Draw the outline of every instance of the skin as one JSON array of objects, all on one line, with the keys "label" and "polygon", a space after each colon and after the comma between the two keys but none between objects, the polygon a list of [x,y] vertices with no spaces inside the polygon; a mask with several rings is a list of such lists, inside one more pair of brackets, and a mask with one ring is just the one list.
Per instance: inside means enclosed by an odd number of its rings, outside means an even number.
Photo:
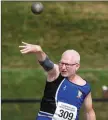
[{"label": "skin", "polygon": [[84,102],[85,112],[85,116],[86,120],[96,120],[96,116],[94,110],[92,106],[92,100],[91,93],[89,93],[85,99]]},{"label": "skin", "polygon": [[[78,85],[81,85],[82,86],[86,84],[86,81],[84,80],[78,75],[76,73],[80,66],[80,56],[78,52],[74,50],[68,50],[66,51],[62,54],[61,59],[59,63],[60,64],[54,64],[54,68],[51,70],[47,72],[47,80],[50,82],[55,80],[59,75],[61,72],[61,75],[68,78],[68,80]],[[39,61],[44,61],[46,57],[46,55],[42,49],[41,46],[37,45],[30,44],[23,42],[21,43],[24,45],[18,47],[22,49],[19,51],[23,54],[34,53]],[[91,93],[89,93],[86,97],[84,101],[85,110],[86,120],[96,120],[95,112],[94,111],[92,107],[92,100]]]}]

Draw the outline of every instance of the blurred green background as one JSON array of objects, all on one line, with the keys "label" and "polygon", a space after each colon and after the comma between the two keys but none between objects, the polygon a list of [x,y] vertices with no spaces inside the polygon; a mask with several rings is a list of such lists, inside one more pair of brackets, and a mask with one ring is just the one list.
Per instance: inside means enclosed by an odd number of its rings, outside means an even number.
[{"label": "blurred green background", "polygon": [[[22,41],[34,44],[39,44],[52,60],[56,63],[58,62],[63,52],[68,49],[75,49],[80,53],[81,57],[81,67],[78,73],[91,84],[92,90],[92,94],[93,98],[102,98],[102,85],[108,85],[108,24],[108,2],[77,2],[73,1],[69,2],[42,2],[44,6],[44,12],[39,15],[34,15],[31,11],[31,4],[34,2],[17,2],[1,2],[2,7],[1,12],[2,46],[2,78],[1,85],[2,95],[2,99],[7,98],[13,99],[18,98],[41,98],[43,94],[46,76],[44,71],[39,65],[36,59],[35,55],[31,54],[27,55],[22,55],[19,50],[19,46]],[[39,109],[39,103],[16,103],[12,104],[2,104],[1,108],[2,112],[2,120],[35,120],[36,115]],[[93,104],[96,114],[98,120],[108,120],[108,103],[101,103],[93,102]],[[83,115],[84,113],[82,108],[80,119],[84,120]]]}]

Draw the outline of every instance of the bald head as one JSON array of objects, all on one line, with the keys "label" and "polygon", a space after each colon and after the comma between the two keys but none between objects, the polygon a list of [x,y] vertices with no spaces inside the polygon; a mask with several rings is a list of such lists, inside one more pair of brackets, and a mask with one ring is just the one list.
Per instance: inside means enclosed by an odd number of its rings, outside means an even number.
[{"label": "bald head", "polygon": [[62,58],[67,58],[71,60],[73,61],[71,62],[80,63],[80,55],[77,51],[73,50],[67,50],[62,54]]}]

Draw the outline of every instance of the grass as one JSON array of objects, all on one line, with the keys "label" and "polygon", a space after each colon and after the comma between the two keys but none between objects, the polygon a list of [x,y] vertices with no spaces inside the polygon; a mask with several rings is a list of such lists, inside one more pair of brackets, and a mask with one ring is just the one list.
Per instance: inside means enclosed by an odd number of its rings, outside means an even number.
[{"label": "grass", "polygon": [[[18,46],[22,43],[20,42],[23,41],[30,43],[36,44],[40,44],[44,50],[50,57],[53,61],[58,62],[62,53],[67,49],[74,49],[78,51],[81,55],[81,58],[82,68],[95,68],[100,68],[107,69],[107,65],[108,57],[107,53],[108,49],[107,45],[108,43],[107,39],[108,35],[107,33],[108,31],[107,11],[108,7],[107,6],[107,2],[95,2],[53,2],[53,6],[51,2],[43,2],[45,9],[43,13],[39,15],[33,15],[31,12],[30,7],[32,3],[33,2],[2,2],[2,52],[3,50],[2,59],[2,67],[5,68],[16,68],[20,67],[21,68],[25,67],[32,68],[37,67],[30,63],[34,63],[35,59],[32,55],[27,56],[23,56],[20,54]],[[101,10],[100,10],[103,6],[105,8]],[[94,6],[96,5],[97,7]]]},{"label": "grass", "polygon": [[[45,80],[46,78],[45,74],[42,69],[37,69],[39,70],[33,69],[3,69],[2,72],[2,98],[15,99],[20,98],[24,99],[29,98],[33,99],[40,98],[42,97],[45,84]],[[16,120],[18,119],[22,120],[26,119],[28,120],[30,119],[34,119],[39,109],[39,104],[37,103],[27,103],[29,104],[23,103],[24,104],[18,103],[14,103],[16,104],[3,104],[2,107],[2,116],[4,120],[8,118],[8,119],[12,119]],[[88,70],[84,69],[86,70],[80,70],[78,73],[79,75],[85,79],[91,84],[92,92],[92,97],[95,98],[101,98],[103,97],[102,92],[102,85],[104,85],[108,84],[107,80],[108,78],[108,70]],[[108,110],[108,108],[107,103],[99,103],[93,102],[93,105],[96,112],[97,118],[99,120],[103,119],[104,120],[108,119],[107,112],[104,112]],[[81,118],[83,118],[83,107],[81,110]],[[11,109],[10,107],[11,105]]]},{"label": "grass", "polygon": [[[41,69],[10,69],[3,69],[2,72],[2,97],[5,98],[32,98],[36,97],[37,98],[41,98],[41,97],[43,93],[45,82],[46,76],[43,70]],[[108,82],[107,83],[108,75],[108,70],[79,70],[79,75],[90,83],[92,88],[92,93],[94,98],[101,98],[102,96],[102,85],[106,85]],[[97,89],[98,91],[95,90]]]}]

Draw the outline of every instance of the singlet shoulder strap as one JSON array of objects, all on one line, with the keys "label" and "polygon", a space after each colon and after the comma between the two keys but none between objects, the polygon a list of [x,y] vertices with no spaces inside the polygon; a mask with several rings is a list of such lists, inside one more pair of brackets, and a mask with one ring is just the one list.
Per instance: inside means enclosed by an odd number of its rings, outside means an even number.
[{"label": "singlet shoulder strap", "polygon": [[86,95],[88,95],[91,91],[91,86],[86,80],[86,86],[85,84],[86,90]]}]

